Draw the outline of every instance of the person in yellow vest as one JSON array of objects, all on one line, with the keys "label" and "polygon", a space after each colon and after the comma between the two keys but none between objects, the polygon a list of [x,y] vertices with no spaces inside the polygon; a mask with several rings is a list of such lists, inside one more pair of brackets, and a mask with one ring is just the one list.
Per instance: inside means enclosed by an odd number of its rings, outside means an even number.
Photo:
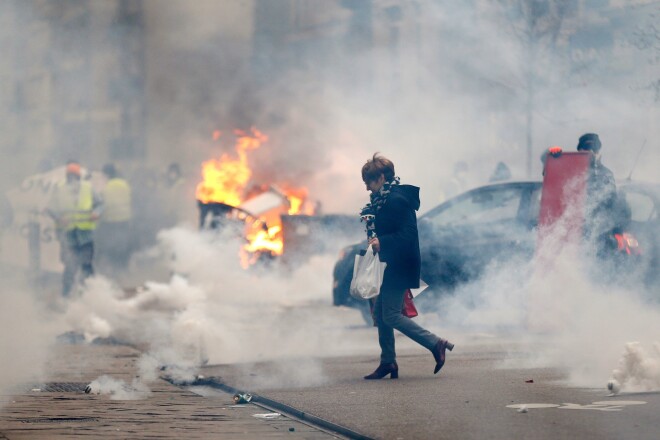
[{"label": "person in yellow vest", "polygon": [[68,161],[66,168],[66,179],[55,186],[48,204],[47,212],[55,221],[58,238],[60,242],[60,257],[64,266],[64,270],[62,279],[63,287],[62,293],[65,297],[69,295],[79,271],[80,273],[80,283],[94,274],[93,264],[94,250],[94,233],[97,221],[101,213],[102,203],[89,181],[81,179],[81,165],[74,161]]},{"label": "person in yellow vest", "polygon": [[99,262],[105,266],[111,275],[115,276],[126,269],[130,257],[131,249],[132,192],[128,182],[120,176],[113,164],[105,164],[102,170],[107,182],[102,192],[103,208],[103,213],[100,219],[98,234],[98,246]]}]

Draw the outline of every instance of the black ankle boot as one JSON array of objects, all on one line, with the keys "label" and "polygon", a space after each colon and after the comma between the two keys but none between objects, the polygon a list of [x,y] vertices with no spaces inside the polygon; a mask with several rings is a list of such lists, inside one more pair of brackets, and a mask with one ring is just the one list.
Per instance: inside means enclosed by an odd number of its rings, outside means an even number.
[{"label": "black ankle boot", "polygon": [[369,380],[377,379],[381,379],[389,374],[392,379],[398,379],[398,366],[396,362],[393,363],[389,363],[385,364],[381,363],[376,370],[372,373],[363,378]]},{"label": "black ankle boot", "polygon": [[440,339],[431,351],[433,355],[436,362],[436,365],[434,369],[434,374],[437,374],[444,364],[446,359],[446,350],[452,351],[455,345],[446,340]]}]

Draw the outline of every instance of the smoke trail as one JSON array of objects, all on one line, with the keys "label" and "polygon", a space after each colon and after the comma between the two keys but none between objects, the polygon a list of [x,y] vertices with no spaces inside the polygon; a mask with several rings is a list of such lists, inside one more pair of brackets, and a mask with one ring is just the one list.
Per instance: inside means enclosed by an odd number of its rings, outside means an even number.
[{"label": "smoke trail", "polygon": [[146,385],[138,379],[134,379],[130,385],[124,381],[115,379],[109,376],[103,375],[91,382],[88,386],[88,392],[96,394],[108,394],[112,400],[137,400],[145,398],[150,395],[150,391]]},{"label": "smoke trail", "polygon": [[639,342],[631,342],[624,345],[624,351],[619,361],[618,367],[614,369],[610,380],[612,393],[616,394],[621,390],[632,392],[639,392],[656,391],[660,390],[660,343],[656,342],[651,346],[653,352],[647,353]]}]

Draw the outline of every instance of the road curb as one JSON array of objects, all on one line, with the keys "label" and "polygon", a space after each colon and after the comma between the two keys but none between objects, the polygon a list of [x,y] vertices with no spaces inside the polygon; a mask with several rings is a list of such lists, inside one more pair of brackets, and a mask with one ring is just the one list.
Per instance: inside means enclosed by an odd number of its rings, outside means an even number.
[{"label": "road curb", "polygon": [[[354,440],[374,440],[371,438],[341,425],[329,421],[314,415],[261,395],[250,393],[253,396],[249,403],[254,403],[267,409],[271,410],[275,410],[291,418],[296,419],[312,426],[318,428],[328,431],[332,434],[337,434],[346,438]],[[225,392],[233,395],[238,393],[243,394],[247,391],[240,390],[224,383],[217,377],[199,378],[192,382],[183,383],[174,381],[170,378],[164,376],[163,379],[175,385],[184,387],[195,386],[208,386]]]}]

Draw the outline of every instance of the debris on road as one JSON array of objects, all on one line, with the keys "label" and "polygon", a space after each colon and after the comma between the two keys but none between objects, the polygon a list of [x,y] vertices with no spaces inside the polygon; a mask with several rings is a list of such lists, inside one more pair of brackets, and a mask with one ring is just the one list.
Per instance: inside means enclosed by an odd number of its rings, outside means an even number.
[{"label": "debris on road", "polygon": [[529,379],[525,380],[525,383],[534,383],[534,380],[532,379]]},{"label": "debris on road", "polygon": [[517,411],[517,412],[522,413],[527,413],[528,411],[528,410],[527,406],[524,406],[524,405],[520,407]]},{"label": "debris on road", "polygon": [[233,397],[234,402],[237,404],[244,404],[249,403],[252,399],[252,395],[248,393],[236,393]]},{"label": "debris on road", "polygon": [[264,414],[255,414],[252,416],[256,418],[267,419],[274,419],[279,417],[282,415],[279,413],[266,413]]},{"label": "debris on road", "polygon": [[607,388],[611,393],[610,397],[611,396],[617,395],[620,391],[620,385],[618,381],[614,379],[611,379],[607,384]]}]

